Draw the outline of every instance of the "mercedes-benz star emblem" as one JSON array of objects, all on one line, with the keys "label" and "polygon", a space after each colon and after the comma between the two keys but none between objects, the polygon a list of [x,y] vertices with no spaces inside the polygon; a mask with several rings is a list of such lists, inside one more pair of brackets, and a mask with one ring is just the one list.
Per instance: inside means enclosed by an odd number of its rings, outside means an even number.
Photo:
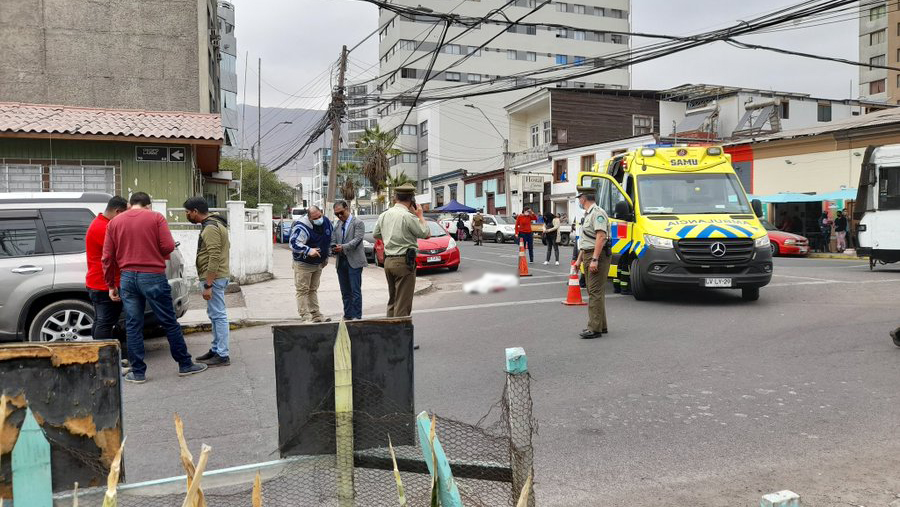
[{"label": "mercedes-benz star emblem", "polygon": [[725,255],[726,251],[726,247],[724,243],[720,242],[716,242],[710,245],[710,250],[711,254],[715,257],[721,257]]}]

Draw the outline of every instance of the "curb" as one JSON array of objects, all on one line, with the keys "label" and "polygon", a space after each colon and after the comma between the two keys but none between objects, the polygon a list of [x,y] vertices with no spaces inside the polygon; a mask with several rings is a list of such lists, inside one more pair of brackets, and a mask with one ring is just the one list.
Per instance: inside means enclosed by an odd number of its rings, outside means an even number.
[{"label": "curb", "polygon": [[[423,295],[431,292],[435,290],[435,286],[433,280],[421,279],[417,279],[417,286],[414,292],[414,296]],[[422,280],[422,287],[418,287],[419,283],[419,280]]]},{"label": "curb", "polygon": [[809,253],[806,258],[819,259],[829,259],[850,260],[868,261],[868,256],[861,256],[845,254],[833,253]]}]

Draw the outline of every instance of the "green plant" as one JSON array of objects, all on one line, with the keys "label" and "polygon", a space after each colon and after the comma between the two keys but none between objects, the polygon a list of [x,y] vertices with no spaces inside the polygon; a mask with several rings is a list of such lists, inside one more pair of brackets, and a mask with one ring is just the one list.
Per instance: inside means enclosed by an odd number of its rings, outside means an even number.
[{"label": "green plant", "polygon": [[[260,202],[273,204],[273,213],[279,215],[284,210],[288,210],[294,206],[296,197],[294,189],[291,185],[280,180],[276,174],[269,171],[263,164],[261,173],[255,161],[247,159],[241,160],[237,158],[225,157],[220,161],[220,169],[228,171],[232,171],[235,176],[241,180],[242,192],[241,197],[245,202],[247,208],[257,208]],[[261,199],[257,200],[258,188],[261,188]],[[241,176],[241,164],[243,168]]]},{"label": "green plant", "polygon": [[338,170],[338,177],[340,181],[338,188],[343,199],[352,204],[353,200],[357,197],[358,185],[358,179],[361,174],[361,170],[358,165],[348,162],[341,164]]},{"label": "green plant", "polygon": [[392,147],[397,138],[395,134],[383,131],[377,125],[373,128],[366,129],[362,137],[357,141],[356,146],[364,162],[362,169],[363,174],[370,183],[375,192],[379,192],[389,176],[390,158],[402,154],[401,150]]}]

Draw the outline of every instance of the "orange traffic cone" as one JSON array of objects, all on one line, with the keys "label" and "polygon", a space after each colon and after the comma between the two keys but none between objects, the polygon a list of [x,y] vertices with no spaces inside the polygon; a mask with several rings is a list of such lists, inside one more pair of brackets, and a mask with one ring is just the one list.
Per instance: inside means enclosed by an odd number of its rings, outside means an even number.
[{"label": "orange traffic cone", "polygon": [[583,300],[579,280],[579,276],[575,261],[573,261],[571,266],[570,275],[568,282],[568,288],[567,299],[561,304],[573,306],[583,306],[587,304]]},{"label": "orange traffic cone", "polygon": [[528,264],[526,260],[525,254],[524,243],[524,239],[520,238],[519,263],[519,277],[531,276],[528,269]]}]

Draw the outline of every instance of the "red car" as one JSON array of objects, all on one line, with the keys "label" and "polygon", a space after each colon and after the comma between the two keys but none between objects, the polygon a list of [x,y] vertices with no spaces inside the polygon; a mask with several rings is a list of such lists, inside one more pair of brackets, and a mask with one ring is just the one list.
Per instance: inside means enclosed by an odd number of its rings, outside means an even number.
[{"label": "red car", "polygon": [[806,256],[809,252],[809,243],[807,238],[796,234],[782,231],[778,229],[766,221],[761,221],[767,231],[773,256],[782,255],[791,255]]},{"label": "red car", "polygon": [[[433,220],[425,220],[430,230],[430,239],[418,239],[418,248],[416,262],[418,270],[424,270],[446,268],[453,272],[459,269],[461,256],[455,240],[451,236],[440,224]],[[376,265],[383,267],[384,263],[384,242],[380,239],[376,239],[374,247],[376,261]]]}]

